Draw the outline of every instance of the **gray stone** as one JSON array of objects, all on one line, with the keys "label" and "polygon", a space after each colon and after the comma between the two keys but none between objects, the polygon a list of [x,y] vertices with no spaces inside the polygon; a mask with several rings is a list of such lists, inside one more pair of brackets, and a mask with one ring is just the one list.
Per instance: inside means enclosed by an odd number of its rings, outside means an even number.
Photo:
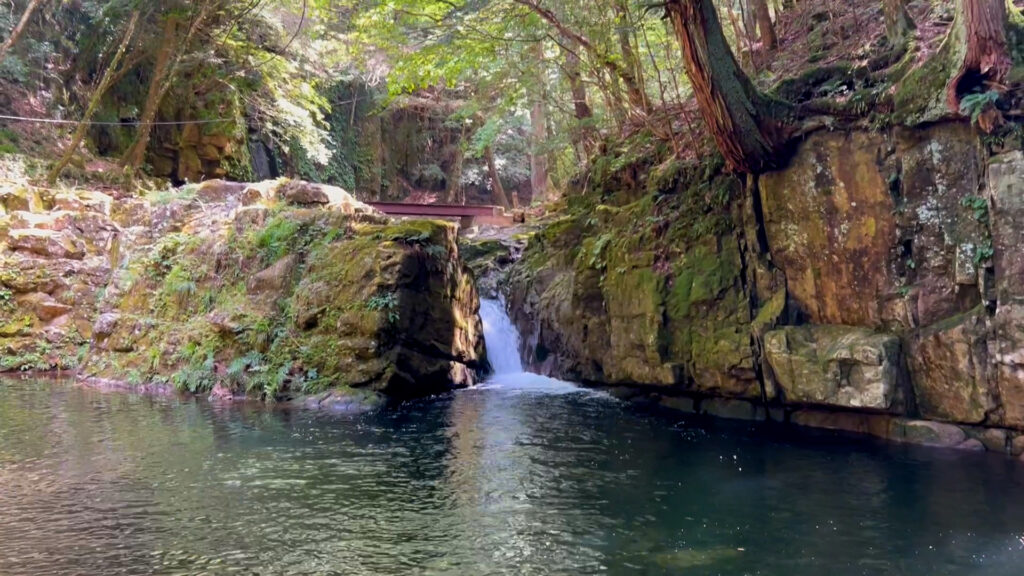
[{"label": "gray stone", "polygon": [[914,420],[904,422],[902,428],[902,438],[895,438],[911,443],[931,446],[948,447],[957,447],[964,443],[967,439],[965,432],[960,428],[954,425],[930,421]]},{"label": "gray stone", "polygon": [[259,272],[252,277],[248,284],[248,288],[249,292],[258,294],[265,293],[276,293],[281,291],[291,283],[293,274],[296,268],[297,258],[295,255],[287,255],[279,260],[269,267]]},{"label": "gray stone", "polygon": [[990,207],[990,216],[995,254],[994,260],[999,300],[1024,297],[1024,251],[1020,250],[1024,242],[1024,227],[1020,226],[1024,219],[1024,152],[1014,151],[991,159],[988,169],[988,192]]},{"label": "gray stone", "polygon": [[899,409],[900,390],[904,377],[901,361],[901,349],[898,337],[861,328],[838,326],[802,326],[784,328],[768,332],[765,337],[765,352],[776,383],[782,391],[786,402],[793,403],[887,410]]},{"label": "gray stone", "polygon": [[700,409],[702,413],[720,418],[742,420],[765,420],[765,413],[763,407],[757,404],[743,400],[719,398],[714,398],[701,402]]},{"label": "gray stone", "polygon": [[918,410],[923,418],[974,424],[982,424],[998,404],[990,382],[987,313],[981,308],[970,313],[958,316],[921,330],[908,340],[908,360]]},{"label": "gray stone", "polygon": [[955,447],[962,450],[983,452],[986,451],[986,447],[979,439],[969,438]]},{"label": "gray stone", "polygon": [[659,398],[659,404],[664,407],[674,410],[687,413],[691,413],[695,412],[695,403],[693,398],[686,397],[664,396]]},{"label": "gray stone", "polygon": [[114,333],[121,316],[119,313],[104,313],[99,316],[93,326],[93,334],[98,338],[108,337]]}]

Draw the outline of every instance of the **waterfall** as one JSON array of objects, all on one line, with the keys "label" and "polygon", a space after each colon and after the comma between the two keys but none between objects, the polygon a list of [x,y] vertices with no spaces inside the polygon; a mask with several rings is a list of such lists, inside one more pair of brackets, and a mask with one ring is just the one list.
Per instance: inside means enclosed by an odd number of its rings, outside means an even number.
[{"label": "waterfall", "polygon": [[519,354],[520,337],[516,328],[512,323],[504,308],[503,303],[497,300],[481,299],[480,306],[480,314],[483,325],[484,337],[487,349],[488,358],[496,375],[523,373],[523,367]]},{"label": "waterfall", "polygon": [[570,383],[539,375],[525,372],[519,353],[520,336],[505,310],[504,304],[497,300],[481,299],[480,311],[488,357],[494,372],[490,379],[476,388],[488,390],[500,390],[507,394],[558,394],[583,393],[581,389]]}]

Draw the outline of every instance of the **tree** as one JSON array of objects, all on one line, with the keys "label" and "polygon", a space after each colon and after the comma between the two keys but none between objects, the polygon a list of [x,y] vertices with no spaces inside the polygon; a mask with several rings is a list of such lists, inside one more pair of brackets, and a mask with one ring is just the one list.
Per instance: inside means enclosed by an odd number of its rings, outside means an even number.
[{"label": "tree", "polygon": [[886,36],[888,42],[891,47],[897,47],[901,46],[906,42],[908,34],[915,28],[914,24],[907,11],[906,6],[907,0],[882,0],[883,12],[885,24]]},{"label": "tree", "polygon": [[[500,176],[498,171],[492,146],[487,146],[484,151],[484,155],[487,166],[492,189],[492,198],[495,203],[503,208],[508,209],[510,206],[508,197],[500,180]],[[513,199],[512,208],[518,209],[518,202],[515,194],[513,194]]]},{"label": "tree", "polygon": [[770,11],[766,0],[753,0],[753,5],[762,44],[766,50],[773,50],[778,46],[778,41],[772,20]]},{"label": "tree", "polygon": [[947,42],[963,43],[953,53],[963,55],[956,64],[955,70],[947,85],[947,101],[951,111],[959,112],[961,97],[972,89],[987,86],[1001,91],[1012,63],[1007,44],[1006,30],[1008,23],[1006,0],[957,0],[957,14]]},{"label": "tree", "polygon": [[159,107],[174,79],[180,62],[197,32],[203,25],[212,7],[210,1],[203,1],[191,16],[184,39],[179,42],[180,17],[177,11],[172,9],[164,17],[162,37],[160,43],[135,141],[122,158],[122,162],[125,167],[134,170],[140,168],[143,162]]},{"label": "tree", "polygon": [[587,92],[582,75],[579,56],[571,50],[563,48],[564,60],[563,73],[570,88],[569,93],[572,100],[573,113],[576,124],[573,134],[573,141],[575,145],[580,147],[584,156],[589,154],[593,146],[593,131],[590,126],[593,116],[593,111],[588,102]]},{"label": "tree", "polygon": [[[545,78],[543,74],[538,74],[538,80],[532,88],[530,96],[531,106],[530,110],[531,140],[530,162],[531,168],[531,187],[534,200],[546,201],[548,197],[548,180],[549,180],[547,155],[543,149],[547,140],[547,119]],[[544,57],[543,44],[538,42],[535,46],[535,54],[539,62],[543,62]]]},{"label": "tree", "polygon": [[757,173],[777,166],[781,149],[789,131],[785,117],[788,107],[767,97],[758,90],[739,66],[723,33],[716,9],[711,0],[668,0],[665,6],[681,46],[685,68],[694,91],[700,112],[725,160],[734,171]]},{"label": "tree", "polygon": [[[987,133],[1003,122],[1002,114],[994,104],[1006,90],[1007,78],[1012,62],[1008,44],[1009,10],[1006,0],[954,0],[954,19],[939,49],[918,66],[911,70],[899,81],[895,95],[895,109],[904,122],[912,124],[935,121],[966,113],[976,120],[979,127]],[[967,97],[971,97],[970,110],[962,109],[962,104]]]},{"label": "tree", "polygon": [[[605,68],[612,77],[612,82],[620,82],[624,85],[629,103],[636,110],[645,110],[649,101],[643,86],[635,73],[635,69],[631,70],[629,64],[624,65],[619,59],[605,52],[583,35],[564,24],[555,12],[541,5],[539,0],[514,0],[515,2],[528,8],[554,27],[561,36],[587,52],[593,60]],[[622,59],[629,59],[631,55],[630,49],[630,56],[623,54]],[[631,58],[634,65],[637,59]],[[620,47],[622,43],[620,35]]]},{"label": "tree", "polygon": [[137,10],[132,12],[121,41],[111,61],[91,96],[88,107],[80,120],[69,144],[62,156],[47,175],[47,180],[52,186],[64,169],[68,165],[84,139],[92,118],[99,106],[101,100],[121,72],[119,66],[134,35],[141,13]]},{"label": "tree", "polygon": [[6,41],[0,47],[0,62],[3,61],[7,53],[23,33],[33,14],[38,7],[43,4],[45,0],[30,0],[18,23],[12,31]]}]

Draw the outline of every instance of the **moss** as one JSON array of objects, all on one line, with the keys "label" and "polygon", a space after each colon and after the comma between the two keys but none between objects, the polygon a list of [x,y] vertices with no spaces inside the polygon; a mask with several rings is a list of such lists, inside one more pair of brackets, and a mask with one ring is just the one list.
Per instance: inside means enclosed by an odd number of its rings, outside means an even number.
[{"label": "moss", "polygon": [[489,261],[494,259],[501,255],[508,253],[508,249],[500,240],[494,239],[470,240],[464,239],[460,239],[459,243],[460,255],[466,262],[472,264],[479,261]]},{"label": "moss", "polygon": [[774,327],[780,320],[785,309],[787,299],[785,290],[779,290],[760,308],[753,322],[753,326],[756,333],[761,334],[767,329]]},{"label": "moss", "polygon": [[778,83],[772,90],[774,96],[785,101],[794,102],[800,102],[819,97],[852,80],[853,67],[848,64],[843,63],[826,66],[813,67],[793,78],[788,78]]}]

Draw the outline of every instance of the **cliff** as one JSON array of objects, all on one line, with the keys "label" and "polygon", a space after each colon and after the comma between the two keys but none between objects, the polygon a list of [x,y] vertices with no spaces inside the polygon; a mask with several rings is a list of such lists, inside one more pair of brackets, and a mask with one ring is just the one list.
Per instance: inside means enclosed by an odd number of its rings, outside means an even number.
[{"label": "cliff", "polygon": [[508,278],[510,307],[523,336],[524,354],[534,369],[546,374],[620,389],[625,395],[653,397],[672,407],[720,416],[774,420],[871,434],[892,439],[1021,453],[1024,449],[1024,263],[1019,248],[1024,211],[1024,155],[1008,142],[981,141],[966,124],[938,124],[927,128],[813,133],[800,143],[785,169],[741,181],[712,167],[685,169],[671,162],[655,166],[636,160],[605,169],[596,163],[581,194],[569,199],[569,214],[536,233]]}]

